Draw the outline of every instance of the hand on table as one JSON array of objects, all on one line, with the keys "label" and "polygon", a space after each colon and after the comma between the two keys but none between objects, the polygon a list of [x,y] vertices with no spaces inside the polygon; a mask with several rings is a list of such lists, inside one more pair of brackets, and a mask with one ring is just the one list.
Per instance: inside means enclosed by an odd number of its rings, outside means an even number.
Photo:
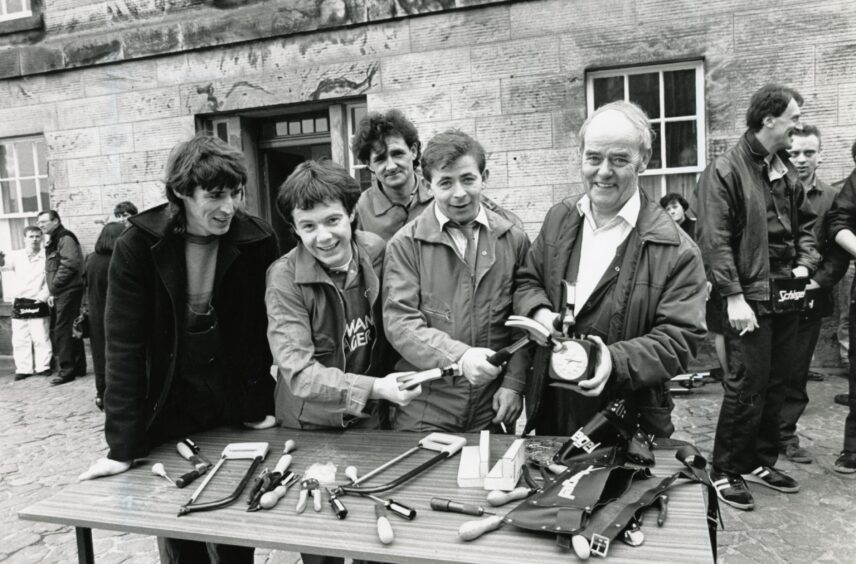
[{"label": "hand on table", "polygon": [[85,471],[78,476],[78,481],[84,481],[102,477],[114,475],[122,473],[128,470],[131,466],[131,462],[118,461],[107,458],[100,458]]},{"label": "hand on table", "polygon": [[485,385],[495,379],[501,373],[501,367],[496,366],[487,361],[488,357],[494,354],[495,351],[487,348],[477,347],[472,347],[463,354],[458,361],[463,375],[472,385],[477,386]]},{"label": "hand on table", "polygon": [[513,426],[520,414],[522,409],[522,400],[521,395],[517,392],[508,388],[500,387],[494,395],[492,402],[492,407],[496,414],[492,422],[493,424],[504,423],[509,429]]},{"label": "hand on table", "polygon": [[415,372],[393,372],[382,378],[373,379],[370,399],[384,399],[400,406],[405,406],[422,393],[421,384],[410,390],[399,389],[398,378],[411,375]]},{"label": "hand on table", "polygon": [[276,418],[272,415],[267,415],[263,420],[256,422],[244,422],[242,423],[245,427],[256,430],[260,430],[274,427],[276,424]]},{"label": "hand on table", "polygon": [[586,338],[595,343],[599,349],[594,376],[590,379],[579,382],[579,393],[585,396],[590,397],[600,396],[611,374],[613,365],[610,351],[600,337],[594,335],[590,335]]}]

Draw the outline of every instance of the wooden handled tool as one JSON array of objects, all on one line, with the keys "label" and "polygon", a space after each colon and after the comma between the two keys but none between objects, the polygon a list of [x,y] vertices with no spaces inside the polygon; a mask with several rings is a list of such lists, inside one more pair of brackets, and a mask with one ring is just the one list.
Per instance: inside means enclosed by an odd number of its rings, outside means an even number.
[{"label": "wooden handled tool", "polygon": [[505,516],[494,515],[485,519],[468,521],[461,525],[458,532],[460,539],[467,541],[473,540],[488,532],[498,529],[505,521]]},{"label": "wooden handled tool", "polygon": [[391,524],[387,516],[387,511],[385,505],[380,502],[375,502],[375,513],[377,521],[377,532],[379,540],[386,545],[392,543],[394,540],[394,532]]},{"label": "wooden handled tool", "polygon": [[489,492],[486,499],[490,505],[495,507],[504,505],[512,501],[523,499],[531,495],[538,490],[525,486],[520,486],[509,492],[505,492],[500,490],[494,490]]}]

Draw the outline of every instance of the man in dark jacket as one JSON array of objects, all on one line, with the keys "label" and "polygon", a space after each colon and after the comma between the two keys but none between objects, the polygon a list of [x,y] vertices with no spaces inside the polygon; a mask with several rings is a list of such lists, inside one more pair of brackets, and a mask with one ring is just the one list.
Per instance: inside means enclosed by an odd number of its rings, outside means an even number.
[{"label": "man in dark jacket", "polygon": [[[568,197],[550,210],[518,276],[514,300],[514,313],[529,316],[550,329],[564,307],[575,319],[575,333],[588,335],[599,349],[593,378],[580,382],[574,391],[550,386],[550,350],[537,350],[526,392],[527,432],[534,427],[537,433],[570,436],[611,400],[622,398],[638,414],[641,428],[651,436],[668,437],[675,430],[670,417],[673,404],[667,388],[669,379],[686,368],[705,335],[704,317],[705,277],[698,248],[655,202],[649,202],[637,184],[651,157],[652,135],[647,117],[637,105],[627,102],[615,102],[599,108],[582,126],[580,133],[584,195]],[[575,287],[562,303],[564,284]]]},{"label": "man in dark jacket", "polygon": [[[817,281],[823,286],[829,288],[841,279],[849,263],[856,255],[856,169],[854,169],[844,183],[840,192],[836,197],[827,217],[829,241],[834,241],[847,255],[843,258],[832,256],[833,262],[839,263],[830,268],[834,273],[826,280],[831,260],[825,260],[824,268]],[[856,281],[850,289],[849,324],[849,380],[847,397],[849,410],[845,420],[843,449],[832,467],[837,472],[847,474],[856,473]],[[854,160],[856,160],[856,143],[854,143]]]},{"label": "man in dark jacket", "polygon": [[[134,459],[144,457],[153,445],[225,424],[244,424],[254,428],[274,425],[272,361],[266,338],[265,272],[278,255],[275,234],[269,225],[243,212],[246,165],[242,154],[215,138],[202,134],[174,148],[167,167],[166,192],[169,202],[130,218],[130,226],[116,243],[109,270],[106,315],[106,352],[105,435],[110,449],[107,457],[96,462],[80,479],[116,474],[127,470]],[[208,553],[216,552],[222,562],[253,562],[253,549],[170,539],[158,539],[163,562],[208,562]]]},{"label": "man in dark jacket", "polygon": [[62,225],[59,214],[52,209],[39,214],[37,221],[38,226],[50,239],[45,248],[46,256],[46,280],[51,296],[48,300],[54,308],[55,321],[51,331],[53,349],[58,361],[58,374],[50,380],[50,385],[60,385],[74,380],[76,373],[75,353],[72,335],[72,326],[75,319],[79,314],[83,293],[83,257],[80,245],[76,236]]},{"label": "man in dark jacket", "polygon": [[792,478],[774,467],[779,451],[779,419],[787,376],[796,364],[799,311],[789,311],[788,297],[796,308],[801,302],[801,291],[771,291],[783,279],[806,278],[818,268],[819,258],[813,229],[816,217],[789,158],[790,136],[799,126],[801,96],[791,88],[770,84],[753,93],[746,117],[748,129],[736,145],[708,166],[700,179],[698,189],[700,226],[698,240],[712,281],[725,301],[733,346],[731,375],[723,381],[724,395],[715,437],[712,476],[719,498],[738,509],[750,510],[755,504],[745,479],[789,494],[799,491],[799,484]]},{"label": "man in dark jacket", "polygon": [[[813,458],[810,452],[800,445],[796,430],[798,421],[809,402],[807,383],[810,378],[810,366],[820,334],[823,317],[832,314],[833,296],[831,289],[817,288],[807,291],[807,308],[800,316],[796,344],[799,349],[796,355],[797,361],[786,382],[784,399],[780,415],[780,453],[790,461],[798,463],[811,463]],[[818,251],[825,256],[833,249],[826,241],[826,216],[838,191],[817,176],[816,171],[822,160],[821,154],[822,144],[819,128],[805,124],[802,129],[794,131],[789,155],[817,218],[814,228],[814,233],[818,243]]]}]

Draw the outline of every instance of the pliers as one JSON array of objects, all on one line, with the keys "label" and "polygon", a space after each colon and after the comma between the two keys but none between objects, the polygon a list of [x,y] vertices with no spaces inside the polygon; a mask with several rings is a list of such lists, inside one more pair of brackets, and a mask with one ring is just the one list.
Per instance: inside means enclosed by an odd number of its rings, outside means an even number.
[{"label": "pliers", "polygon": [[309,478],[301,481],[301,489],[298,502],[296,506],[296,511],[298,514],[303,512],[306,507],[309,495],[311,494],[313,498],[313,507],[316,512],[321,512],[321,496],[320,485],[317,479]]}]

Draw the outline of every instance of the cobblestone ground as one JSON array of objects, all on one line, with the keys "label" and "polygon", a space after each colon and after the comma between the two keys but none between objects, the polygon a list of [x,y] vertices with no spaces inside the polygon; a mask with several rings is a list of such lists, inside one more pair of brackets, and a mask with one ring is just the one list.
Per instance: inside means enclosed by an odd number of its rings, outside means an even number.
[{"label": "cobblestone ground", "polygon": [[[94,406],[94,382],[91,375],[57,388],[49,386],[46,378],[36,377],[13,383],[8,359],[0,359],[0,518],[0,561],[14,563],[45,562],[73,562],[76,558],[75,537],[72,528],[19,520],[16,515],[21,509],[60,490],[106,450],[102,435],[103,416]],[[725,529],[719,536],[720,563],[762,562],[833,563],[853,562],[856,545],[856,475],[843,476],[831,471],[832,462],[840,449],[845,408],[832,404],[833,395],[846,390],[846,379],[828,374],[824,382],[809,382],[811,402],[800,427],[801,442],[817,456],[815,464],[797,465],[784,461],[778,464],[800,481],[803,491],[793,496],[758,487],[753,488],[757,510],[743,513],[725,506],[723,510]],[[709,385],[676,399],[675,421],[679,437],[696,443],[707,456],[711,449],[721,393],[719,385]],[[94,547],[99,563],[149,564],[159,561],[153,537],[94,530]],[[299,562],[298,554],[257,549],[256,564],[278,564]]]}]

